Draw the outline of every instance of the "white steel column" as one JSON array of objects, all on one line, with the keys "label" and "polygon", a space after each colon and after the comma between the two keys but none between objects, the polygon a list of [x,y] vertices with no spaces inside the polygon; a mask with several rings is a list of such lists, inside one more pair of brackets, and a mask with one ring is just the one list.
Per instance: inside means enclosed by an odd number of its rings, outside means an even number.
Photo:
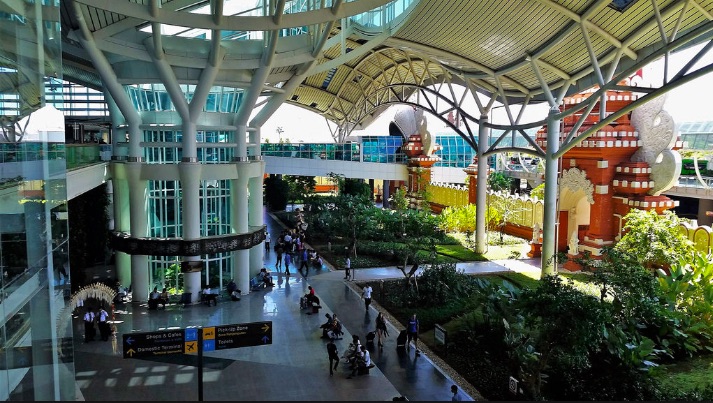
[{"label": "white steel column", "polygon": [[[248,225],[252,227],[258,227],[264,225],[263,208],[263,178],[265,170],[265,164],[262,160],[260,146],[260,139],[261,135],[260,128],[258,127],[249,131],[249,142],[254,148],[255,161],[251,164],[261,163],[260,175],[256,177],[251,177],[248,181]],[[262,267],[264,256],[264,242],[251,248],[249,253],[250,267],[254,269]]]},{"label": "white steel column", "polygon": [[488,142],[490,131],[491,130],[484,125],[488,123],[488,117],[487,113],[482,113],[480,119],[479,127],[478,148],[477,153],[478,157],[476,187],[476,229],[475,252],[479,254],[483,254],[487,251],[486,238],[486,222],[487,200],[487,188],[488,170],[487,157],[482,156],[489,146]]},{"label": "white steel column", "polygon": [[[248,168],[246,163],[242,163],[238,162],[237,164],[239,178],[231,181],[231,218],[232,232],[238,234],[248,232],[248,218],[249,214],[248,207],[248,178],[243,172]],[[249,283],[251,276],[250,253],[249,249],[234,250],[233,269],[234,276],[239,289],[244,290],[250,290]],[[260,268],[263,261],[258,262]],[[259,269],[254,269],[255,275]]]},{"label": "white steel column", "polygon": [[560,120],[555,118],[560,111],[556,105],[552,105],[547,118],[547,141],[545,157],[545,176],[542,245],[541,267],[542,269],[542,275],[550,275],[556,273],[556,251],[558,203],[557,199],[558,183],[558,167],[559,159],[554,156],[559,150],[560,138]]},{"label": "white steel column", "polygon": [[[127,162],[126,169],[128,182],[130,207],[130,220],[131,236],[135,238],[147,237],[148,233],[148,229],[146,207],[147,181],[141,179],[142,162]],[[131,276],[132,302],[146,302],[148,299],[149,288],[148,269],[148,257],[145,255],[131,255]]]},{"label": "white steel column", "polygon": [[[118,146],[119,138],[125,139],[126,133],[125,121],[121,112],[109,91],[105,87],[104,92],[112,122],[112,160],[109,165],[111,173],[111,179],[108,183],[112,191],[110,196],[112,204],[114,231],[130,233],[130,214],[129,185],[125,175],[119,173],[119,168],[123,168],[123,164],[118,163]],[[127,287],[131,282],[131,256],[124,252],[115,251],[115,266],[117,278],[123,287]]]},{"label": "white steel column", "polygon": [[[102,52],[97,46],[84,18],[79,3],[72,3],[79,30],[76,36],[82,46],[89,55],[93,64],[100,76],[103,84],[120,110],[128,126],[129,136],[129,157],[125,164],[127,173],[128,184],[130,220],[130,233],[132,237],[145,237],[147,233],[146,194],[146,182],[141,179],[142,156],[140,143],[142,139],[141,124],[141,118],[124,90],[110,64]],[[148,260],[146,255],[131,255],[131,276],[130,283],[133,291],[132,296],[132,302],[145,302],[148,298]]]}]

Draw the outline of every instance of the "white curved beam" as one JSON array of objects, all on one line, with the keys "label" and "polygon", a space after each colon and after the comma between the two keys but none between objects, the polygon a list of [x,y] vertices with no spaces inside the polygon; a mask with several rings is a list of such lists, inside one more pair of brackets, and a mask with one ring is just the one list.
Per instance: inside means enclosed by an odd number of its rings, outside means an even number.
[{"label": "white curved beam", "polygon": [[154,17],[145,5],[127,1],[85,0],[73,0],[78,3],[124,16],[148,22],[155,22],[201,29],[216,29],[250,31],[278,30],[283,28],[287,28],[326,23],[332,21],[353,16],[384,6],[393,0],[364,0],[343,4],[336,9],[337,13],[333,13],[333,7],[324,8],[292,14],[286,14],[280,20],[280,24],[276,23],[272,15],[268,16],[222,16],[222,23],[218,25],[211,14],[198,14],[172,10],[166,10],[160,13],[160,18]]}]

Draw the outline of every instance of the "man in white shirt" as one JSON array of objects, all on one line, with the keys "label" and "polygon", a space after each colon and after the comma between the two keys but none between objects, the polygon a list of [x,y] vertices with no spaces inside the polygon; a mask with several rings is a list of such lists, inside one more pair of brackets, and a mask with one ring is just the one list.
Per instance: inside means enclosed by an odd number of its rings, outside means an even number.
[{"label": "man in white shirt", "polygon": [[110,333],[110,327],[108,322],[109,318],[108,312],[101,306],[98,313],[98,323],[97,323],[102,341],[108,341]]},{"label": "man in white shirt", "polygon": [[367,282],[367,284],[363,290],[363,296],[366,310],[368,311],[371,302],[372,294],[372,288]]},{"label": "man in white shirt", "polygon": [[83,319],[84,319],[85,335],[85,342],[89,342],[93,340],[95,336],[96,332],[94,325],[95,319],[95,315],[92,308],[88,307]]}]

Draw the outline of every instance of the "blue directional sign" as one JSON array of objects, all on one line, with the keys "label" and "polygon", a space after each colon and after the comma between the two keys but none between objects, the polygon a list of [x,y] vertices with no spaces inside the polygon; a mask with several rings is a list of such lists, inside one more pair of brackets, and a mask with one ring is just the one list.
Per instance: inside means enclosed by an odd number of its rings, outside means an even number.
[{"label": "blue directional sign", "polygon": [[256,322],[218,326],[210,328],[203,328],[203,351],[211,351],[243,347],[272,344],[272,321],[265,321],[261,322]]},{"label": "blue directional sign", "polygon": [[[177,354],[197,352],[196,341],[186,341],[185,334],[188,330],[178,329],[180,330],[174,330],[145,333],[132,333],[123,335],[123,358],[141,358],[149,356],[156,356],[172,354]],[[192,342],[193,348],[188,347]]]}]

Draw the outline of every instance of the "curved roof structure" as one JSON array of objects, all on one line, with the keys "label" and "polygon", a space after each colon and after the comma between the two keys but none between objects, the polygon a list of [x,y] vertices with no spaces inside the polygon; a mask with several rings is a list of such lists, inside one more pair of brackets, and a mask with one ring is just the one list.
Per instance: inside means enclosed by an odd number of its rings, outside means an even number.
[{"label": "curved roof structure", "polygon": [[[268,69],[260,94],[270,97],[253,123],[259,126],[285,101],[323,115],[347,130],[365,126],[385,108],[388,91],[400,92],[399,99],[406,99],[421,88],[447,81],[458,83],[500,102],[519,103],[550,101],[612,80],[618,72],[654,56],[711,38],[713,0],[631,0],[394,0],[275,0],[271,1],[191,0],[73,0],[60,2],[67,79],[100,85],[89,58],[76,40],[84,24],[99,48],[104,52],[122,83],[160,83],[160,75],[153,62],[155,58],[165,57],[181,83],[195,83],[206,65],[222,57],[215,85],[250,88],[259,69]],[[163,52],[152,55],[159,47]]]}]

